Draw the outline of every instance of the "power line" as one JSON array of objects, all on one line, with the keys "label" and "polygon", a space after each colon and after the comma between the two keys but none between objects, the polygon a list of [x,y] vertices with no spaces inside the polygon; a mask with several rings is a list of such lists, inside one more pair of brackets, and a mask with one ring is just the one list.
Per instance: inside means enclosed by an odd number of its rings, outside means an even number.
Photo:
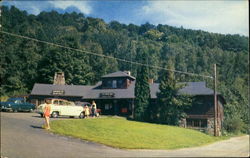
[{"label": "power line", "polygon": [[70,47],[57,44],[45,41],[44,41],[29,37],[16,34],[4,31],[0,31],[1,33],[16,37],[31,40],[37,42],[46,44],[62,48],[76,51],[101,57],[109,58],[110,59],[115,59],[119,61],[133,64],[141,66],[149,67],[151,68],[163,70],[175,72],[175,73],[179,73],[188,75],[197,76],[208,78],[214,78],[211,76],[204,75],[193,73],[187,72],[175,70],[169,69],[163,67],[151,65],[146,64],[127,60],[114,57],[101,54],[99,54],[83,50]]}]

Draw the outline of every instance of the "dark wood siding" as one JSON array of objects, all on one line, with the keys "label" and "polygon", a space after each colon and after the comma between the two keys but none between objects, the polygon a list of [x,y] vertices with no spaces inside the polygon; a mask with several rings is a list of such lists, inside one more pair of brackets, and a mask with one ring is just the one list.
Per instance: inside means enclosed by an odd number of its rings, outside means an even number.
[{"label": "dark wood siding", "polygon": [[[115,77],[113,78],[103,78],[102,81],[102,89],[123,89],[128,88],[128,87],[131,83],[132,82],[129,78],[125,77]],[[113,84],[115,80],[116,84],[115,88],[113,85]]]}]

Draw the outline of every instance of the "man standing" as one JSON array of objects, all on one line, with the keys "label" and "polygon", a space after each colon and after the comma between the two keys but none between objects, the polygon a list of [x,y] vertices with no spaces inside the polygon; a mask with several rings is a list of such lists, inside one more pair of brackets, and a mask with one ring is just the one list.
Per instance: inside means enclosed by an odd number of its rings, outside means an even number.
[{"label": "man standing", "polygon": [[92,106],[91,111],[92,109],[91,113],[92,111],[92,116],[95,117],[96,115],[96,111],[97,107],[95,101],[92,101]]}]

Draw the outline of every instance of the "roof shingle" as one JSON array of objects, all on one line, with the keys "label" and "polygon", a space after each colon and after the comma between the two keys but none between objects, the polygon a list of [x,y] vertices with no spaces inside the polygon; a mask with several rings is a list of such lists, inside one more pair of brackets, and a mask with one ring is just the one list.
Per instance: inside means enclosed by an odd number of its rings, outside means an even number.
[{"label": "roof shingle", "polygon": [[[78,96],[83,98],[84,99],[100,99],[100,94],[103,93],[112,93],[114,94],[114,98],[118,99],[127,98],[135,98],[134,94],[135,82],[134,80],[127,89],[102,89],[100,88],[101,82],[99,82],[94,86],[71,85],[62,85],[42,84],[35,84],[31,93],[31,95],[51,95],[53,90],[62,90],[66,92],[61,96]],[[213,95],[213,90],[209,88],[206,87],[206,83],[204,82],[185,82],[186,86],[185,86],[179,90],[179,94],[198,95]],[[152,83],[154,84],[150,84],[150,88],[151,98],[157,98],[157,92],[159,92],[159,83]]]},{"label": "roof shingle", "polygon": [[127,77],[131,78],[135,80],[135,77],[134,77],[130,75],[125,72],[119,71],[112,73],[102,76],[102,78],[118,77]]},{"label": "roof shingle", "polygon": [[[135,82],[136,81],[132,81],[131,85],[126,89],[102,89],[101,86],[102,82],[101,81],[96,84],[97,85],[92,86],[74,85],[62,85],[44,84],[40,84],[36,83],[33,88],[31,94],[32,95],[46,95],[48,96],[53,94],[53,91],[63,91],[64,93],[59,95],[64,96],[74,96],[81,97],[84,99],[100,99],[100,96],[105,93],[113,94],[113,98],[121,99],[124,98],[135,98],[134,94]],[[198,95],[213,95],[213,90],[209,88],[206,87],[206,83],[204,82],[185,82],[177,84],[184,84],[185,86],[178,91],[179,94]],[[136,79],[132,76],[126,73],[121,71],[117,71],[117,72],[112,73],[102,76],[102,78],[117,77],[128,77],[134,80]],[[157,98],[157,92],[159,92],[159,83],[152,83],[154,84],[150,84],[150,88],[151,98]]]}]

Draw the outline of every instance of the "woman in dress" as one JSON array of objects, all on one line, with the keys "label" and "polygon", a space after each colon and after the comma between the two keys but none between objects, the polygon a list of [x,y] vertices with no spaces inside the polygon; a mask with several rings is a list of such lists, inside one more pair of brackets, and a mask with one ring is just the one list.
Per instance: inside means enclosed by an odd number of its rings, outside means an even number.
[{"label": "woman in dress", "polygon": [[50,118],[51,106],[50,100],[46,99],[48,100],[45,100],[46,106],[45,104],[44,111],[45,125],[45,129],[49,130],[50,129],[49,118]]}]

